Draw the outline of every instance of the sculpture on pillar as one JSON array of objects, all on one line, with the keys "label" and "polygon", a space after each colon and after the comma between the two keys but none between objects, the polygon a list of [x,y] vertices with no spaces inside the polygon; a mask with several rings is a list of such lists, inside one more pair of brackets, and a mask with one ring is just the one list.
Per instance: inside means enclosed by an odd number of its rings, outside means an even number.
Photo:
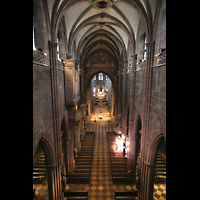
[{"label": "sculpture on pillar", "polygon": [[136,188],[139,189],[140,181],[140,156],[137,156],[137,160],[136,173],[136,179],[135,184],[136,182]]},{"label": "sculpture on pillar", "polygon": [[66,189],[66,183],[67,179],[66,174],[66,167],[64,162],[63,161],[62,166],[61,176],[62,186],[62,191],[63,193]]}]

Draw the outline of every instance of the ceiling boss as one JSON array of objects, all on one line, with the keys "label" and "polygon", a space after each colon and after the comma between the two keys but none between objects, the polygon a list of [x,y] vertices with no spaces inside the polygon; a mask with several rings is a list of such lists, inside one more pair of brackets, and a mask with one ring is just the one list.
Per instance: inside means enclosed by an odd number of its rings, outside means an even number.
[{"label": "ceiling boss", "polygon": [[104,1],[100,0],[88,0],[93,3],[92,4],[92,5],[95,9],[104,11],[105,10],[106,10],[112,7],[113,5],[113,1],[115,0],[102,0]]}]

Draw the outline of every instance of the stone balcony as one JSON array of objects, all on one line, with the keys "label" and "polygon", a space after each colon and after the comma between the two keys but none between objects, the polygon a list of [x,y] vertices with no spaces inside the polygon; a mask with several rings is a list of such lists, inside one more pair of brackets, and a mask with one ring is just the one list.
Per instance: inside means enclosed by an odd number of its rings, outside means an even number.
[{"label": "stone balcony", "polygon": [[157,65],[161,65],[166,64],[166,50],[156,55],[157,57],[158,55],[157,64]]},{"label": "stone balcony", "polygon": [[158,54],[157,54],[155,58],[157,57],[157,61],[156,61],[155,65],[158,66],[166,65],[166,50],[162,52]]},{"label": "stone balcony", "polygon": [[37,50],[33,50],[33,63],[36,64],[47,66],[47,61],[46,58],[47,60],[46,54],[42,52]]}]

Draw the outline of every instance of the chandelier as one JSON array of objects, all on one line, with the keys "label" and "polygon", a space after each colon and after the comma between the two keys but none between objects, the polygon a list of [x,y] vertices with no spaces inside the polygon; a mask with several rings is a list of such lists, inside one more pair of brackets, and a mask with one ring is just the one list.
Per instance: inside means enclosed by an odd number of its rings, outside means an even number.
[{"label": "chandelier", "polygon": [[103,11],[108,9],[112,7],[113,5],[113,1],[118,1],[116,0],[89,0],[92,4],[93,7],[98,10],[102,10]]}]

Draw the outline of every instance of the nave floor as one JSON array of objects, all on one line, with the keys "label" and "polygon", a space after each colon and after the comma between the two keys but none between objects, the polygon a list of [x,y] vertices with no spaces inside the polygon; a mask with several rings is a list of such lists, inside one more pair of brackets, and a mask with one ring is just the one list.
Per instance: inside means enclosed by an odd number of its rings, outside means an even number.
[{"label": "nave floor", "polygon": [[[129,190],[136,189],[136,186],[133,184],[123,185],[117,184],[113,184],[112,179],[112,175],[111,173],[110,162],[108,145],[107,136],[107,132],[112,132],[113,130],[114,132],[112,123],[105,123],[104,121],[104,125],[100,125],[95,123],[96,122],[91,122],[88,126],[86,131],[89,132],[95,132],[94,151],[92,163],[90,182],[90,184],[68,184],[67,186],[67,190],[73,190],[75,189],[88,191],[88,200],[114,200],[114,191],[117,190]],[[166,198],[166,184],[155,184],[154,187],[154,197],[153,195],[154,200],[165,200]]]},{"label": "nave floor", "polygon": [[84,190],[88,191],[88,200],[114,200],[114,191],[117,190],[129,190],[136,189],[135,185],[134,184],[124,185],[117,184],[113,184],[112,179],[112,175],[111,173],[110,162],[108,145],[107,136],[107,131],[109,132],[113,131],[112,124],[98,125],[91,123],[92,124],[87,127],[87,132],[95,132],[94,150],[92,164],[90,182],[90,184],[69,184],[67,185],[67,189],[77,189]]},{"label": "nave floor", "polygon": [[[95,122],[91,122],[87,127],[87,132],[95,132],[94,150],[92,164],[90,180],[90,184],[67,184],[66,189],[69,190],[83,190],[88,191],[88,200],[114,200],[114,190],[129,190],[136,189],[135,185],[131,184],[126,185],[114,184],[113,185],[110,163],[108,144],[107,137],[107,132],[113,132],[113,124],[108,122],[103,125],[95,124]],[[154,184],[154,200],[166,200],[166,184]],[[48,200],[47,193],[47,183],[37,185],[32,185],[36,190],[36,194],[38,194],[38,200]]]}]

